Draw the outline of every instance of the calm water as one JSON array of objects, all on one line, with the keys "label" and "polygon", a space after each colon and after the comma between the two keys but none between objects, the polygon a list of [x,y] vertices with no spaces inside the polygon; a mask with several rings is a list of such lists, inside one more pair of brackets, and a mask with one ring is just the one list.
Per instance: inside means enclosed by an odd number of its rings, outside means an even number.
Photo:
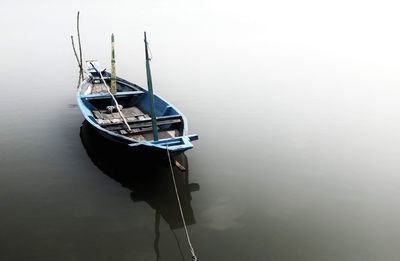
[{"label": "calm water", "polygon": [[187,167],[187,172],[175,171],[194,247],[201,260],[353,260],[400,260],[400,90],[400,40],[397,26],[400,22],[395,3],[385,1],[377,4],[352,1],[340,1],[330,5],[312,1],[295,2],[220,1],[180,1],[144,3],[125,1],[112,5],[106,1],[32,2],[5,1],[1,5],[2,40],[0,44],[0,68],[3,75],[0,108],[0,260],[158,260],[191,260],[174,199],[170,174],[165,158],[130,152],[103,139],[85,124],[74,99],[78,77],[69,36],[75,33],[75,12],[80,9],[84,59],[95,58],[109,68],[111,31],[116,34],[117,74],[145,87],[145,74],[142,31],[147,29],[154,58],[152,64],[155,91],[179,107],[189,119],[190,131],[201,135],[194,148],[178,159]]}]

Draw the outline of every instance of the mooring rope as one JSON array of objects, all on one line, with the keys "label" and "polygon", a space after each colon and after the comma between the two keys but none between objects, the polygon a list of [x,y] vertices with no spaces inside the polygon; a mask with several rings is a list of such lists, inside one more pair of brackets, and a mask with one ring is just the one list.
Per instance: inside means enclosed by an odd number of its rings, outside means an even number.
[{"label": "mooring rope", "polygon": [[106,83],[101,72],[98,71],[95,67],[91,61],[90,63],[92,66],[100,76],[102,81],[106,88],[108,93],[110,94],[115,104],[115,106],[117,110],[123,121],[127,127],[130,132],[132,131],[125,117],[119,107],[119,105],[116,99],[112,93],[111,93],[110,89]]},{"label": "mooring rope", "polygon": [[196,255],[193,247],[191,243],[191,242],[184,216],[182,207],[179,196],[175,178],[172,164],[171,159],[170,153],[169,152],[168,145],[166,145],[167,154],[169,162],[171,173],[175,191],[180,212],[184,228],[186,235],[187,240],[193,261],[197,261],[199,260]]}]

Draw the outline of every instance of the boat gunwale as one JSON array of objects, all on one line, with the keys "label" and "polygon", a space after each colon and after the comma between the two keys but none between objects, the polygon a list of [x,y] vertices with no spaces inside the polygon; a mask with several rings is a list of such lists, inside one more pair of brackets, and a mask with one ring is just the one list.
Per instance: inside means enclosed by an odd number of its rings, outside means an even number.
[{"label": "boat gunwale", "polygon": [[[198,138],[198,136],[194,134],[192,135],[188,135],[188,125],[186,116],[173,104],[158,94],[154,94],[155,99],[159,99],[176,111],[176,112],[182,119],[183,126],[181,135],[177,137],[162,139],[155,141],[147,141],[139,140],[116,133],[108,130],[102,127],[95,119],[92,111],[84,104],[83,99],[88,100],[82,92],[82,87],[87,84],[88,85],[94,85],[90,81],[95,78],[90,74],[82,81],[77,90],[77,99],[78,105],[85,119],[93,126],[100,131],[113,137],[114,138],[121,139],[127,142],[129,146],[136,146],[143,145],[163,149],[167,148],[172,151],[182,151],[187,150],[192,148],[194,146],[189,142]],[[130,82],[122,78],[117,77],[117,83],[119,82],[133,89],[138,89],[144,93],[136,95],[143,95],[148,93],[148,90],[145,89],[136,84]],[[172,147],[168,146],[168,142],[169,143],[180,140],[182,145],[177,145],[176,147]],[[166,143],[166,147],[161,144],[159,143]],[[131,94],[133,96],[136,94]]]}]

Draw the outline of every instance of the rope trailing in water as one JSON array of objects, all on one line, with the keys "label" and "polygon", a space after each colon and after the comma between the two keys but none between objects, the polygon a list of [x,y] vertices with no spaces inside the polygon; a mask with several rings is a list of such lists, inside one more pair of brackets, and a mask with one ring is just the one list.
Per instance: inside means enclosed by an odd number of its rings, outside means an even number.
[{"label": "rope trailing in water", "polygon": [[120,109],[120,107],[116,99],[112,93],[111,93],[110,89],[106,83],[101,72],[100,73],[91,61],[90,63],[92,66],[100,76],[103,83],[107,90],[107,91],[111,96],[115,104],[115,106],[119,114],[123,120],[123,121],[127,127],[130,132],[132,131],[125,117]]},{"label": "rope trailing in water", "polygon": [[186,235],[187,240],[193,261],[197,261],[199,260],[196,255],[193,247],[191,243],[191,242],[184,216],[182,207],[179,196],[175,178],[172,164],[171,159],[170,153],[169,152],[168,145],[166,145],[167,154],[169,162],[171,173],[175,191],[180,212],[184,228]]}]

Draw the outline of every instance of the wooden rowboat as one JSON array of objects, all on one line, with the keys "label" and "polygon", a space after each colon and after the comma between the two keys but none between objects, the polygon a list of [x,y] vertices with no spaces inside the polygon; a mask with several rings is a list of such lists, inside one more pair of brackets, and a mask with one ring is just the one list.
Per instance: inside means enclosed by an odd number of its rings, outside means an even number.
[{"label": "wooden rowboat", "polygon": [[168,146],[169,152],[181,152],[193,148],[191,141],[198,140],[198,135],[188,135],[188,127],[186,118],[176,107],[159,96],[154,94],[154,109],[156,117],[156,124],[158,132],[158,140],[154,140],[153,133],[150,103],[150,95],[148,91],[137,85],[117,77],[116,81],[117,85],[117,91],[113,94],[119,105],[120,109],[130,127],[130,131],[125,124],[122,116],[110,107],[115,107],[111,96],[102,82],[102,77],[108,85],[111,80],[111,74],[103,70],[99,70],[98,63],[90,61],[97,68],[89,68],[87,76],[78,88],[77,97],[78,104],[85,119],[99,131],[103,136],[112,140],[125,143],[132,147],[148,147],[166,150]]},{"label": "wooden rowboat", "polygon": [[198,135],[188,135],[188,127],[186,118],[176,107],[159,96],[154,94],[154,106],[156,118],[156,124],[158,132],[158,140],[154,140],[153,133],[149,92],[140,86],[117,77],[116,82],[117,90],[114,96],[120,106],[120,109],[126,120],[131,130],[128,130],[121,115],[109,107],[114,105],[111,95],[106,89],[101,79],[102,77],[108,85],[111,80],[111,74],[103,70],[99,70],[98,63],[90,61],[97,68],[89,68],[87,76],[80,85],[77,92],[77,101],[80,109],[86,120],[100,132],[103,136],[112,140],[125,143],[132,147],[148,147],[165,150],[168,148],[170,152],[182,152],[193,147],[191,141],[198,139]]},{"label": "wooden rowboat", "polygon": [[[105,137],[111,140],[124,143],[133,148],[145,147],[157,150],[167,150],[172,153],[178,153],[193,148],[191,141],[197,140],[199,135],[189,135],[187,121],[184,115],[173,105],[159,96],[153,94],[146,38],[145,37],[146,51],[146,64],[148,84],[148,90],[128,81],[115,76],[115,65],[114,48],[112,51],[112,72],[110,73],[100,68],[99,64],[95,61],[87,61],[86,76],[78,88],[77,95],[77,103],[85,119],[101,134]],[[112,35],[112,44],[115,38]]]}]

